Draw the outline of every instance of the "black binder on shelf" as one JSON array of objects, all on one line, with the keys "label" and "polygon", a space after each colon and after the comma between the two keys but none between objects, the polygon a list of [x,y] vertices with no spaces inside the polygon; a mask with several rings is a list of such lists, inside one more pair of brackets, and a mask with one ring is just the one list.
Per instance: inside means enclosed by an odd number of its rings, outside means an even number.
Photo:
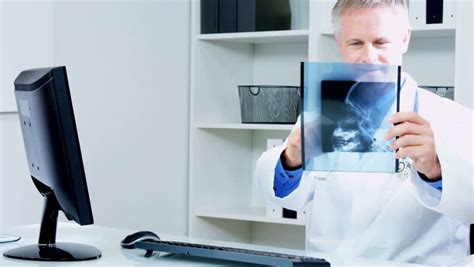
[{"label": "black binder on shelf", "polygon": [[244,32],[255,31],[255,9],[256,5],[255,0],[238,0],[237,7],[237,31],[240,32]]},{"label": "black binder on shelf", "polygon": [[237,30],[237,0],[219,0],[218,6],[219,12],[218,17],[219,25],[218,30],[219,28],[219,33],[223,33],[236,32]]},{"label": "black binder on shelf", "polygon": [[442,24],[443,22],[443,0],[426,0],[426,24]]},{"label": "black binder on shelf", "polygon": [[237,0],[237,32],[260,31],[287,30],[291,30],[291,12],[289,0]]},{"label": "black binder on shelf", "polygon": [[219,13],[218,4],[219,0],[201,0],[201,6],[200,8],[201,16],[200,20],[201,24],[201,33],[205,34],[206,33],[218,33],[218,11]]}]

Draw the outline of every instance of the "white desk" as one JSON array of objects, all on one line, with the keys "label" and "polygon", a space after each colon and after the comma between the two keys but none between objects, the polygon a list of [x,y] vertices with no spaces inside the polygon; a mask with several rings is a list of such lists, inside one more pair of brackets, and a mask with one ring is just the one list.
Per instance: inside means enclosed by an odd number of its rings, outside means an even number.
[{"label": "white desk", "polygon": [[[152,265],[171,266],[241,266],[246,264],[227,261],[190,257],[178,255],[164,254],[158,257],[144,258],[144,250],[130,250],[122,249],[119,244],[122,239],[134,231],[95,226],[87,226],[83,227],[70,223],[60,223],[58,227],[57,238],[57,242],[69,242],[82,243],[94,246],[101,250],[103,256],[99,259],[90,261],[65,263],[63,262],[43,262],[23,261],[11,259],[3,257],[3,252],[21,245],[36,244],[39,232],[39,225],[18,227],[10,229],[5,234],[19,235],[23,238],[19,241],[14,243],[0,244],[0,266],[39,266],[43,267],[50,266],[144,266]],[[404,264],[400,264],[389,262],[364,259],[335,259],[319,254],[307,254],[303,251],[233,243],[194,239],[183,237],[167,235],[161,235],[158,233],[163,240],[173,240],[186,242],[205,243],[213,245],[218,245],[270,251],[294,254],[322,257],[331,262],[331,266],[365,266],[369,265],[376,266],[420,266],[422,265]]]}]

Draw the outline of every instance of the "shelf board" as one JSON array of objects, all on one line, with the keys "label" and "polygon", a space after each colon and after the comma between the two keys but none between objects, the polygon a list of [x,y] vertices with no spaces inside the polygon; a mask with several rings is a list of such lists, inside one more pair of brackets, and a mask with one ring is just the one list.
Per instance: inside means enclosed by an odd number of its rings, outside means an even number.
[{"label": "shelf board", "polygon": [[235,207],[231,208],[218,210],[199,210],[195,212],[195,215],[199,217],[213,218],[246,221],[258,222],[271,223],[281,224],[296,225],[305,226],[305,222],[301,219],[274,218],[266,216],[265,207]]},{"label": "shelf board", "polygon": [[423,29],[413,30],[412,33],[412,37],[415,38],[428,38],[451,37],[455,37],[455,29],[437,29],[433,28],[435,29]]},{"label": "shelf board", "polygon": [[292,124],[257,124],[237,123],[195,123],[195,127],[201,129],[238,129],[261,130],[284,130],[291,131],[294,125]]},{"label": "shelf board", "polygon": [[[430,29],[413,29],[412,32],[411,37],[414,38],[430,38],[455,37],[455,29],[454,29],[432,28]],[[333,32],[326,32],[326,31],[321,33],[322,35],[329,36],[333,36]]]},{"label": "shelf board", "polygon": [[11,115],[18,114],[18,111],[0,111],[0,115]]},{"label": "shelf board", "polygon": [[257,44],[262,43],[285,43],[304,42],[308,42],[309,30],[287,30],[285,31],[272,31],[250,32],[224,33],[206,34],[202,34],[198,35],[198,40],[209,41],[220,41],[242,43],[253,43]]}]

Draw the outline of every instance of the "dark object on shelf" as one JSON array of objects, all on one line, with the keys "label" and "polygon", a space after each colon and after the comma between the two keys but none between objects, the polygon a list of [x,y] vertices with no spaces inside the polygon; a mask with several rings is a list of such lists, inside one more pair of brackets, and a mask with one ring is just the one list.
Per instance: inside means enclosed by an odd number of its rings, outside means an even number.
[{"label": "dark object on shelf", "polygon": [[200,7],[201,15],[201,33],[218,33],[218,1],[220,0],[201,0],[201,9]]},{"label": "dark object on shelf", "polygon": [[454,87],[452,86],[429,86],[421,85],[418,87],[425,89],[434,93],[442,97],[448,98],[449,99],[454,100]]},{"label": "dark object on shelf", "polygon": [[242,123],[264,123],[287,124],[294,124],[296,121],[300,111],[300,88],[297,86],[273,86],[269,85],[265,86],[261,85],[242,85],[238,87],[240,103]]},{"label": "dark object on shelf", "polygon": [[282,217],[285,218],[293,219],[297,219],[297,211],[292,210],[284,208],[283,207],[282,213]]},{"label": "dark object on shelf", "polygon": [[219,0],[218,7],[219,10],[218,17],[219,24],[218,29],[219,33],[223,33],[236,32],[237,30],[237,0]]},{"label": "dark object on shelf", "polygon": [[443,0],[426,0],[426,24],[442,24],[443,22]]},{"label": "dark object on shelf", "polygon": [[289,0],[238,0],[237,5],[237,32],[260,31],[287,30],[291,30],[291,12]]},{"label": "dark object on shelf", "polygon": [[474,224],[471,224],[470,227],[470,254],[473,255],[474,255]]}]

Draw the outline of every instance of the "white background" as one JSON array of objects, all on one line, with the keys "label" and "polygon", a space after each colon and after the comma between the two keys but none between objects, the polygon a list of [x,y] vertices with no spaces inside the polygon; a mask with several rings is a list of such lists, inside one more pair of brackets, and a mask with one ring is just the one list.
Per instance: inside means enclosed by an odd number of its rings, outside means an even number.
[{"label": "white background", "polygon": [[167,1],[78,2],[66,1],[44,2],[30,2],[4,1],[0,3],[1,38],[0,101],[0,227],[23,224],[40,223],[43,201],[29,177],[17,114],[13,94],[13,80],[22,69],[44,66],[66,65],[92,205],[96,224],[134,229],[144,229],[177,234],[187,234],[187,215],[189,88],[189,19],[190,5],[188,1],[181,0]]},{"label": "white background", "polygon": [[[188,196],[189,81],[190,0],[66,1],[0,1],[0,229],[14,225],[40,223],[43,201],[29,177],[13,93],[13,80],[21,70],[34,67],[57,65],[67,65],[71,90],[87,178],[96,224],[101,225],[135,229],[147,229],[175,234],[187,234]],[[413,39],[404,64],[408,72],[421,84],[454,85],[454,67],[467,70],[462,75],[472,80],[472,59],[455,52],[472,49],[472,20],[456,27],[469,35],[456,35],[456,45],[453,38],[433,38],[433,46],[426,46],[426,39]],[[304,57],[305,45],[290,44],[296,48],[294,54],[288,54],[287,44],[277,45],[255,45],[255,71],[256,83],[272,79],[260,70],[262,65],[272,65],[272,56],[281,49],[285,51],[278,59]],[[459,102],[472,108],[473,94],[471,88],[459,90]],[[460,7],[461,11],[472,15],[474,4],[468,9]],[[295,76],[294,84],[298,84],[299,75],[296,68]],[[334,46],[332,39],[329,45]]]}]

